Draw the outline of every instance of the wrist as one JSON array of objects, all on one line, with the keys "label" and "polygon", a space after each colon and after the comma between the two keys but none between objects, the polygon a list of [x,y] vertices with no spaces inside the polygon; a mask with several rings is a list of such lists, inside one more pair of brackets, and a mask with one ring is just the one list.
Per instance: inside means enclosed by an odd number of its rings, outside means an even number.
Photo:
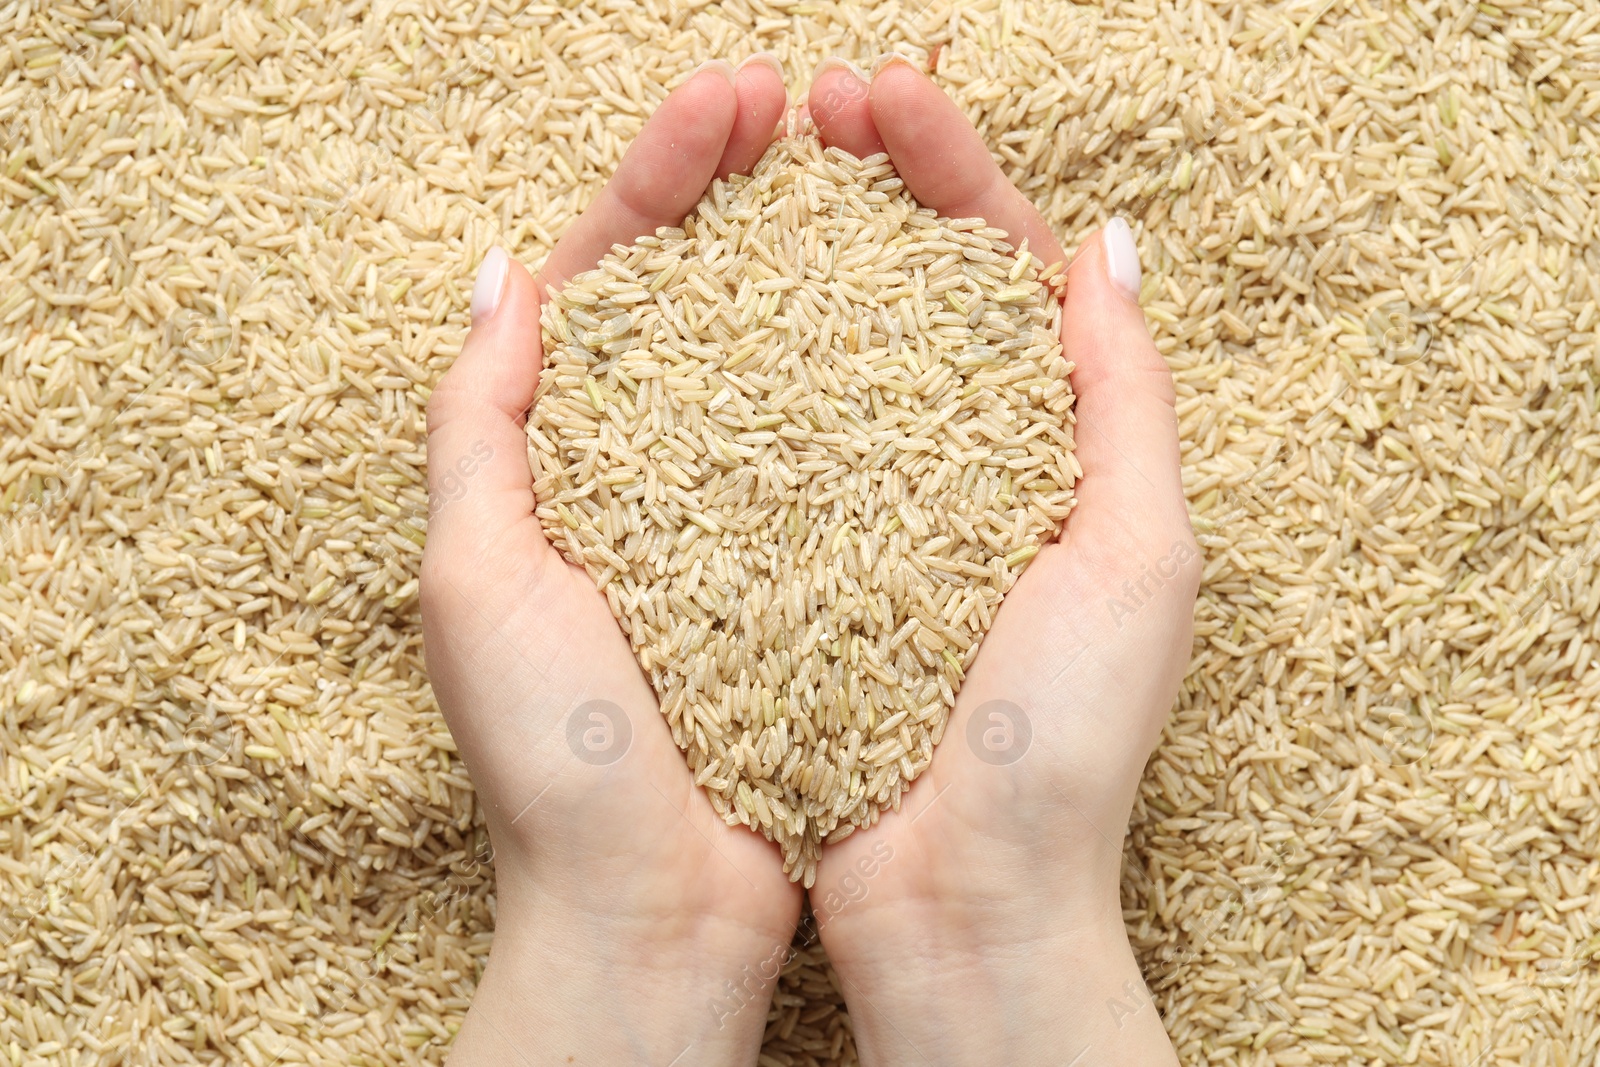
[{"label": "wrist", "polygon": [[[824,933],[849,1006],[861,1064],[866,1067],[913,1062],[939,1067],[974,1067],[1000,1062],[1026,1067],[1092,1067],[1097,1064],[1175,1065],[1176,1058],[1129,944],[1118,906],[1076,910],[1070,920],[1057,922],[1041,910],[1012,921],[997,914],[959,916],[924,914],[918,923],[915,909],[886,929],[875,921],[871,934],[838,922]],[[849,948],[842,942],[859,937],[869,938]]]},{"label": "wrist", "polygon": [[512,893],[502,897],[491,958],[451,1058],[452,1067],[517,1061],[513,1049],[532,1063],[591,1064],[749,1065],[757,1061],[775,977],[787,957],[788,937],[763,933],[737,921],[713,914],[684,914],[663,925],[650,916],[614,914],[602,906],[580,906]]}]

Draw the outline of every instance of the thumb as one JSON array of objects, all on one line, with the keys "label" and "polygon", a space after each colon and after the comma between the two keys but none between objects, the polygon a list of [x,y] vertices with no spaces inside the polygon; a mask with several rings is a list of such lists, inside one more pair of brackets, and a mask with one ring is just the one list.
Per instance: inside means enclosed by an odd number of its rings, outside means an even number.
[{"label": "thumb", "polygon": [[472,295],[472,327],[459,356],[427,401],[429,514],[426,550],[441,559],[479,560],[485,548],[513,529],[518,540],[515,555],[527,562],[550,550],[534,517],[534,499],[523,420],[534,398],[542,360],[540,304],[532,276],[501,249],[492,248],[482,261]]},{"label": "thumb", "polygon": [[1176,538],[1191,536],[1182,479],[1175,394],[1171,373],[1151,338],[1138,299],[1141,277],[1137,248],[1127,222],[1118,217],[1084,244],[1070,266],[1063,306],[1062,338],[1065,357],[1076,365],[1070,378],[1076,395],[1075,455],[1084,473],[1077,489],[1077,505],[1067,523],[1066,535],[1121,542],[1158,540],[1163,549]]}]

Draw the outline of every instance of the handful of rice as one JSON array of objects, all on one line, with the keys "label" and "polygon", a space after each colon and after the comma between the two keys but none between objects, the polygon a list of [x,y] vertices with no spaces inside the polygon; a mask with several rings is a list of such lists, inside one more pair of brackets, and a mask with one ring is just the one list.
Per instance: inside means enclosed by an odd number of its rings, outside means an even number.
[{"label": "handful of rice", "polygon": [[811,886],[821,846],[872,824],[929,765],[961,683],[1007,590],[1073,507],[1072,396],[1059,340],[1059,307],[1027,246],[1015,251],[981,219],[945,219],[917,206],[883,154],[861,160],[823,144],[805,124],[771,146],[751,175],[716,182],[689,219],[613,252],[544,306],[546,366],[527,428],[540,519],[556,547],[593,576],[630,641],[695,776],[723,817],[758,830],[781,847],[787,873]]}]

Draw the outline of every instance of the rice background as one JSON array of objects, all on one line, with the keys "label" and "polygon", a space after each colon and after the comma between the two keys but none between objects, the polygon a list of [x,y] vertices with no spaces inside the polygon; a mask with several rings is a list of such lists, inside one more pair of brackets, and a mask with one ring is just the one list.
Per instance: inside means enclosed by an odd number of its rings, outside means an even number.
[{"label": "rice background", "polygon": [[[1596,744],[1597,384],[1600,7],[1587,3],[1200,2],[614,3],[591,5],[137,2],[85,6],[0,2],[0,1034],[9,1063],[441,1063],[490,948],[495,899],[482,821],[425,679],[416,592],[426,513],[423,406],[461,345],[475,265],[494,242],[533,266],[603,184],[646,115],[701,59],[775,51],[798,89],[825,53],[866,61],[891,47],[930,66],[1070,247],[1115,212],[1135,220],[1150,321],[1177,378],[1191,508],[1207,559],[1192,670],[1134,810],[1123,901],[1155,1000],[1186,1064],[1594,1064],[1600,1044],[1600,751]],[[775,1003],[765,1064],[854,1064],[840,1003],[814,950],[789,964]],[[1091,611],[1112,628],[1141,601],[1136,587]],[[1137,998],[1081,1010],[1151,1011]]]}]

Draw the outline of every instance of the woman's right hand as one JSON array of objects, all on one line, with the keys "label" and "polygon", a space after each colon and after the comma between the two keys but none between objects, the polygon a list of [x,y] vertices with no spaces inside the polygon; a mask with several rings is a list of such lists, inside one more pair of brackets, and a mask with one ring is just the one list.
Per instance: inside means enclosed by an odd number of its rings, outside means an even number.
[{"label": "woman's right hand", "polygon": [[[1121,844],[1142,770],[1166,720],[1189,658],[1200,562],[1182,489],[1173,381],[1148,332],[1140,305],[1138,255],[1127,223],[1116,220],[1081,245],[1068,274],[1061,334],[1076,399],[1077,504],[1056,541],[1039,552],[1004,602],[959,695],[931,768],[876,825],[825,849],[811,897],[823,941],[842,981],[862,1064],[1172,1064],[1177,1061],[1128,944],[1120,907]],[[1048,264],[1066,258],[1041,216],[997,167],[980,137],[951,100],[909,63],[889,61],[866,86],[842,63],[819,68],[808,106],[826,142],[863,157],[885,150],[916,200],[948,217],[983,217]]]}]

